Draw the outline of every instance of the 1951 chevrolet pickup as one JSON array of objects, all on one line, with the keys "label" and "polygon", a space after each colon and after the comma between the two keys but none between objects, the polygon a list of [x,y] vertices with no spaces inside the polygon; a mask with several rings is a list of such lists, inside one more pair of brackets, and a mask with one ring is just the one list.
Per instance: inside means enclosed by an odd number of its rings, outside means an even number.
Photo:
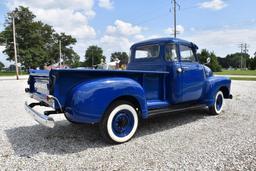
[{"label": "1951 chevrolet pickup", "polygon": [[[131,139],[134,135],[138,127],[139,119],[145,119],[154,115],[198,108],[209,108],[210,113],[216,115],[222,112],[224,100],[233,98],[230,92],[231,81],[227,78],[214,76],[211,70],[206,66],[199,63],[196,53],[198,47],[194,44],[185,40],[170,38],[163,38],[144,41],[134,44],[131,48],[130,62],[126,71],[112,70],[89,70],[67,69],[58,69],[49,71],[39,70],[31,70],[28,82],[29,88],[24,89],[30,96],[39,102],[29,104],[25,101],[25,108],[33,117],[36,121],[45,126],[52,128],[54,127],[54,119],[48,115],[63,113],[67,120],[73,123],[98,123],[102,136],[110,142],[117,143],[122,143]],[[39,106],[53,107],[53,111],[45,111],[43,115],[32,107]]]}]

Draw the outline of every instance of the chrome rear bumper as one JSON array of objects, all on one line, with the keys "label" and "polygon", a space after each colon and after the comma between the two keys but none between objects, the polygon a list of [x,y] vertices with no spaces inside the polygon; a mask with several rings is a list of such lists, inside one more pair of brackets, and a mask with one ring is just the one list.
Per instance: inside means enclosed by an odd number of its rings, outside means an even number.
[{"label": "chrome rear bumper", "polygon": [[25,110],[30,114],[32,118],[40,124],[47,127],[52,128],[54,128],[55,124],[53,118],[50,117],[40,113],[36,111],[29,105],[27,104],[29,103],[25,102]]}]

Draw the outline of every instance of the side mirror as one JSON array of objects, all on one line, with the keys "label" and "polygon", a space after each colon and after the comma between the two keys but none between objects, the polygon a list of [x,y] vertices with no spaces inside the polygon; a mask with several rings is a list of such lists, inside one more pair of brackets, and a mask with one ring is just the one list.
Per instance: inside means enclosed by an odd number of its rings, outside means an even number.
[{"label": "side mirror", "polygon": [[209,57],[208,57],[205,64],[209,64],[211,62],[211,58]]}]

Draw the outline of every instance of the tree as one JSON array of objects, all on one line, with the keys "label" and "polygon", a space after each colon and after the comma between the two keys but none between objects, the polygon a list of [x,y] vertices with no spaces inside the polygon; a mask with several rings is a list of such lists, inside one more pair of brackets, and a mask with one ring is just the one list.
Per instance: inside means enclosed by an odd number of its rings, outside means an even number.
[{"label": "tree", "polygon": [[93,45],[88,47],[85,53],[85,64],[83,64],[87,67],[92,67],[96,65],[101,63],[101,59],[103,59],[105,62],[106,57],[103,55],[103,51],[102,48],[99,47],[95,45]]},{"label": "tree", "polygon": [[230,67],[230,66],[227,61],[226,57],[217,57],[218,62],[222,68],[226,68],[226,69]]},{"label": "tree", "polygon": [[55,33],[54,35],[53,33],[53,38],[55,41],[55,42],[50,49],[50,51],[49,53],[51,57],[50,59],[53,60],[48,62],[49,64],[59,62],[59,41],[61,41],[61,49],[63,62],[65,65],[72,66],[76,66],[76,65],[79,61],[80,57],[79,56],[73,49],[70,45],[74,45],[77,41],[76,39],[69,35],[67,35],[64,33],[59,34]]},{"label": "tree", "polygon": [[234,54],[230,54],[226,56],[226,61],[229,66],[233,68],[240,68],[241,66],[241,56],[242,58],[242,67],[245,67],[245,60],[246,62],[246,66],[248,66],[250,61],[250,56],[249,54],[239,53],[232,53]]},{"label": "tree", "polygon": [[211,59],[211,62],[208,64],[207,64],[214,72],[218,72],[221,71],[221,67],[218,62],[217,57],[214,53],[215,52],[209,52],[208,50],[204,49],[202,49],[201,53],[198,54],[200,62],[202,63],[206,63],[208,57],[212,58]]},{"label": "tree", "polygon": [[67,59],[67,63],[69,64],[78,59],[78,56],[73,50],[70,46],[76,43],[76,40],[70,36],[63,34],[58,35],[50,25],[45,24],[40,21],[35,21],[35,16],[28,8],[20,6],[13,11],[7,14],[4,31],[0,32],[0,36],[3,39],[0,39],[0,43],[6,43],[6,47],[3,52],[8,56],[7,60],[12,61],[14,60],[14,48],[13,44],[12,21],[12,17],[15,16],[16,32],[16,38],[18,53],[18,61],[26,68],[36,68],[38,67],[43,68],[44,65],[49,65],[57,63],[59,61],[59,57],[57,57],[59,53],[58,41],[62,39],[63,43],[62,49],[63,49],[62,55]]},{"label": "tree", "polygon": [[256,54],[254,57],[249,59],[249,65],[248,66],[250,70],[256,70]]},{"label": "tree", "polygon": [[126,52],[115,52],[111,54],[111,62],[115,60],[115,59],[119,59],[120,61],[120,65],[127,65],[128,63],[129,56],[128,56]]},{"label": "tree", "polygon": [[0,72],[5,66],[0,60]]}]

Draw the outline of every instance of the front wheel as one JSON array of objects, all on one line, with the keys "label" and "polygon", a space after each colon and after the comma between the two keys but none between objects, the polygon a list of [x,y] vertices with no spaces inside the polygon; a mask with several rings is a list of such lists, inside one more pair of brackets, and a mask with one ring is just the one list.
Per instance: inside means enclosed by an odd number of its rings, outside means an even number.
[{"label": "front wheel", "polygon": [[223,91],[218,91],[215,96],[215,100],[214,105],[209,107],[210,114],[214,115],[218,115],[222,112],[224,103],[224,96],[222,92]]},{"label": "front wheel", "polygon": [[128,141],[133,137],[136,132],[138,125],[138,115],[133,105],[130,103],[126,101],[117,101],[112,104],[107,111],[103,119],[100,124],[100,131],[104,139],[112,143],[123,143]]}]

